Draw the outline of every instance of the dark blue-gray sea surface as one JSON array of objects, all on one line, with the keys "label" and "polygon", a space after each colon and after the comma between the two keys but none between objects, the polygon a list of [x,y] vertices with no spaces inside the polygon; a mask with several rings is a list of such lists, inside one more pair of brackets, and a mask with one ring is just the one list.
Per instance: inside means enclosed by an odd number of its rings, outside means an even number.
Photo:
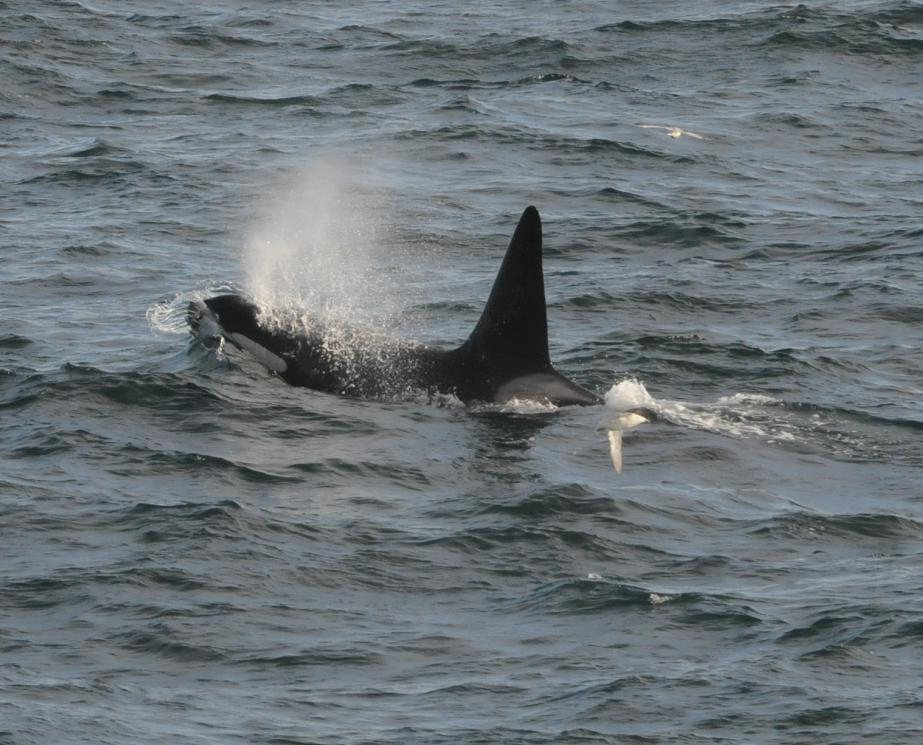
[{"label": "dark blue-gray sea surface", "polygon": [[[745,0],[696,2],[279,3],[0,0],[0,744],[63,743],[919,743],[923,741],[923,9],[917,2],[840,2],[792,6]],[[602,395],[612,386],[652,398],[658,421],[624,432],[624,473],[610,465],[605,407],[553,411],[410,401],[363,401],[287,387],[246,357],[196,345],[182,322],[186,302],[222,288],[243,289],[279,308],[344,317],[364,329],[444,344],[461,342],[475,322],[518,215],[530,203],[542,211],[552,356],[560,370]]]}]

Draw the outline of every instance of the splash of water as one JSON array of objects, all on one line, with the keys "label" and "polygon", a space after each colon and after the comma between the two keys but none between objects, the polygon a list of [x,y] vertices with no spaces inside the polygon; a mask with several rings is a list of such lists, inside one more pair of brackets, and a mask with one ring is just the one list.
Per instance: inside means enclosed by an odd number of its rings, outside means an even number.
[{"label": "splash of water", "polygon": [[712,403],[695,403],[653,398],[641,382],[633,379],[627,379],[614,384],[606,394],[605,401],[609,421],[633,410],[639,409],[651,412],[658,418],[682,426],[710,431],[734,437],[758,437],[773,440],[793,440],[795,424],[778,415],[778,405],[782,402],[772,397],[760,394],[738,393],[722,397]]},{"label": "splash of water", "polygon": [[176,335],[188,335],[189,327],[186,319],[188,306],[191,301],[201,300],[219,294],[240,292],[240,288],[227,283],[201,282],[191,289],[160,298],[149,306],[146,312],[146,318],[152,331],[159,334],[171,336]]},{"label": "splash of water", "polygon": [[613,385],[604,397],[606,408],[614,412],[623,413],[638,409],[651,409],[657,405],[642,383],[634,379],[625,379]]},{"label": "splash of water", "polygon": [[736,438],[759,438],[772,442],[797,440],[798,423],[779,411],[780,401],[769,396],[758,394],[738,393],[722,397],[712,403],[695,403],[653,398],[640,380],[626,379],[615,383],[605,395],[606,416],[603,425],[609,436],[610,452],[616,471],[620,471],[622,463],[622,432],[646,422],[633,411],[651,412],[655,418],[681,426],[709,431]]},{"label": "splash of water", "polygon": [[395,311],[395,294],[385,284],[386,272],[381,271],[382,248],[379,238],[384,229],[380,221],[386,211],[375,204],[374,195],[360,191],[349,164],[327,160],[314,163],[294,175],[265,199],[261,213],[246,237],[243,258],[249,293],[263,310],[265,322],[309,326],[317,322],[332,328],[345,325],[380,330],[386,329]]},{"label": "splash of water", "polygon": [[498,410],[503,413],[522,415],[541,414],[547,414],[555,412],[559,410],[558,406],[548,401],[513,398],[499,405]]},{"label": "splash of water", "polygon": [[384,220],[389,213],[381,196],[359,186],[360,181],[351,163],[328,160],[315,162],[294,175],[266,198],[260,218],[256,220],[246,239],[243,258],[248,292],[260,308],[260,320],[264,325],[302,331],[320,339],[323,352],[340,371],[346,393],[352,379],[374,373],[383,391],[403,391],[398,351],[402,345],[393,332],[401,311],[401,293],[393,281],[398,275],[393,271],[401,262],[385,239],[390,227]]}]

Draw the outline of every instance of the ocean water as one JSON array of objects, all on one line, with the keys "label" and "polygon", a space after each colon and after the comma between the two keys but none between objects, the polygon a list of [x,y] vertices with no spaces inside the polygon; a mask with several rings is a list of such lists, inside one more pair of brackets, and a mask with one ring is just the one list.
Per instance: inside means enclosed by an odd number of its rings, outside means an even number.
[{"label": "ocean water", "polygon": [[[441,2],[277,3],[0,0],[0,744],[57,743],[917,743],[923,741],[923,95],[923,5],[915,2],[839,2],[793,6],[741,0],[674,3],[513,0],[467,6]],[[369,330],[447,345],[461,342],[475,323],[519,213],[531,203],[543,214],[551,351],[557,368],[600,395],[653,408],[657,420],[623,433],[623,473],[613,471],[607,438],[613,408],[465,407],[451,401],[363,401],[288,387],[242,355],[202,348],[187,333],[182,314],[188,300],[232,287],[290,312],[331,314]]]}]

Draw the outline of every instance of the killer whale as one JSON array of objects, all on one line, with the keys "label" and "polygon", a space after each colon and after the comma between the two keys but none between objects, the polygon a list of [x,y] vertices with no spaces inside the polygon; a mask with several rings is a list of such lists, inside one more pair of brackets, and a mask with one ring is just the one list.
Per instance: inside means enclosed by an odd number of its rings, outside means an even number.
[{"label": "killer whale", "polygon": [[598,396],[564,377],[552,366],[548,348],[547,319],[542,262],[542,227],[538,210],[533,205],[524,210],[508,247],[479,321],[463,345],[449,350],[397,340],[367,339],[357,330],[337,329],[332,344],[330,329],[313,324],[296,332],[264,319],[257,304],[240,295],[225,294],[189,303],[187,317],[192,333],[205,341],[222,339],[252,355],[287,383],[338,394],[367,398],[393,398],[440,394],[453,395],[465,403],[477,401],[502,403],[516,399],[538,401],[558,405],[594,405],[602,402]]}]

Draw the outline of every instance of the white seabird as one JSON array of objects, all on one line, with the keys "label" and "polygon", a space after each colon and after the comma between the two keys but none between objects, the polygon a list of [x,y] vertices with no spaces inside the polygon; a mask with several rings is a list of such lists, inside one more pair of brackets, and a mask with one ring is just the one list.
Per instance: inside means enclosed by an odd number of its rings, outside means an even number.
[{"label": "white seabird", "polygon": [[684,135],[696,139],[702,140],[706,139],[703,135],[686,130],[681,128],[661,125],[645,124],[638,124],[635,125],[641,128],[666,130],[671,138],[676,139]]}]

